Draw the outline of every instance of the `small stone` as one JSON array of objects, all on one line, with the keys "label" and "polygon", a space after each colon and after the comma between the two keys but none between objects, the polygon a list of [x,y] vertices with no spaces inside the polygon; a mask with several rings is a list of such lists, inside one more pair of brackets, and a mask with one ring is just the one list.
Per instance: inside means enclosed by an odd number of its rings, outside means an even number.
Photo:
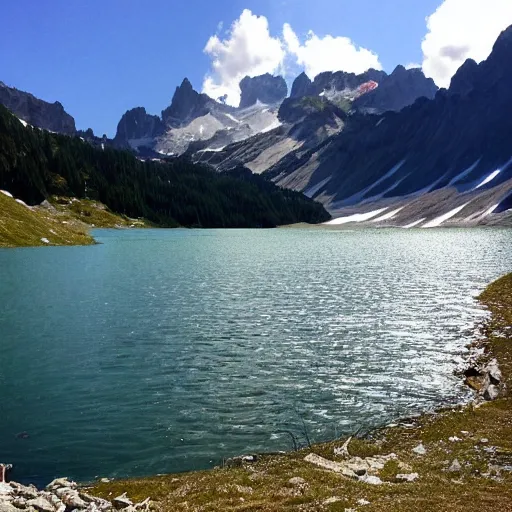
[{"label": "small stone", "polygon": [[489,439],[485,438],[481,438],[480,441],[480,443],[485,444],[489,443]]},{"label": "small stone", "polygon": [[253,492],[253,488],[248,486],[235,485],[235,489],[238,490],[236,491],[242,494],[252,494]]},{"label": "small stone", "polygon": [[300,477],[292,477],[288,482],[290,485],[295,486],[303,486],[307,484],[306,480]]},{"label": "small stone", "polygon": [[419,478],[419,474],[417,473],[412,473],[408,474],[398,474],[396,475],[396,479],[400,481],[411,482],[413,482]]},{"label": "small stone", "polygon": [[109,483],[111,480],[107,478],[101,478],[100,482],[103,483]]},{"label": "small stone", "polygon": [[133,502],[128,498],[126,497],[126,493],[123,493],[123,494],[113,499],[112,503],[115,508],[118,509],[124,509],[128,507],[133,506]]},{"label": "small stone", "polygon": [[451,442],[458,442],[462,440],[456,436],[452,436],[454,437],[450,437],[449,440]]},{"label": "small stone", "polygon": [[424,455],[426,454],[426,450],[422,443],[419,444],[419,445],[415,447],[412,451],[418,455]]},{"label": "small stone", "polygon": [[362,498],[357,501],[357,503],[362,506],[363,506],[371,504],[372,503],[367,500]]},{"label": "small stone", "polygon": [[449,472],[457,472],[461,471],[461,466],[458,460],[456,459],[455,458],[451,465],[448,469]]},{"label": "small stone", "polygon": [[28,507],[33,507],[33,508],[40,512],[55,512],[54,506],[46,499],[42,497],[38,497],[27,502]]},{"label": "small stone", "polygon": [[326,505],[332,504],[337,502],[341,501],[341,498],[339,497],[330,497],[323,501],[323,504]]}]

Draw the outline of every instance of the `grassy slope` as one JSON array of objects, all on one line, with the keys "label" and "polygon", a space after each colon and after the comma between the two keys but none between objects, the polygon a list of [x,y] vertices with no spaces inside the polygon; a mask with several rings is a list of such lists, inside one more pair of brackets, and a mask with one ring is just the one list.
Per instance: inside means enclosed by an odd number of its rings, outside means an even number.
[{"label": "grassy slope", "polygon": [[[89,245],[95,242],[83,227],[78,227],[65,224],[49,212],[36,208],[31,209],[17,202],[12,198],[0,193],[0,247],[60,245]],[[50,244],[43,243],[42,238],[47,238]]]},{"label": "grassy slope", "polygon": [[[73,198],[51,198],[51,207],[47,208],[38,206],[29,208],[18,203],[12,198],[0,193],[0,247],[12,247],[62,245],[86,245],[93,244],[94,240],[88,233],[89,227],[107,228],[136,227],[140,228],[149,225],[144,220],[132,219],[112,213],[106,206],[98,202],[84,199],[80,200]],[[42,237],[48,239],[50,244],[41,241]]]},{"label": "grassy slope", "polygon": [[[398,469],[391,462],[379,476],[391,484],[373,486],[349,480],[306,463],[302,458],[311,451],[334,460],[333,447],[341,445],[341,441],[315,446],[311,449],[282,456],[265,456],[254,466],[139,479],[123,480],[97,484],[91,492],[110,498],[127,491],[129,496],[139,500],[151,496],[158,511],[248,511],[315,510],[343,511],[347,508],[377,512],[480,511],[485,510],[512,511],[512,473],[502,471],[497,479],[481,475],[490,472],[494,475],[493,464],[512,464],[512,404],[510,396],[480,406],[442,412],[417,419],[415,428],[389,428],[375,433],[373,440],[353,440],[348,449],[352,456],[396,453],[399,459],[420,475],[416,483],[392,483]],[[484,329],[482,342],[488,354],[498,358],[508,389],[512,384],[512,274],[492,284],[479,299],[492,311],[492,318]],[[304,478],[308,484],[302,488],[292,487],[287,481],[296,475]],[[421,441],[428,451],[425,456],[416,456],[411,450]],[[456,457],[463,469],[455,474],[445,471]],[[324,504],[325,499],[333,497],[341,498],[337,503]],[[359,499],[369,500],[370,504],[362,506],[357,503]],[[463,440],[455,443],[447,439],[453,435]],[[490,440],[486,445],[479,441],[483,438]],[[486,447],[494,447],[490,454]]]}]

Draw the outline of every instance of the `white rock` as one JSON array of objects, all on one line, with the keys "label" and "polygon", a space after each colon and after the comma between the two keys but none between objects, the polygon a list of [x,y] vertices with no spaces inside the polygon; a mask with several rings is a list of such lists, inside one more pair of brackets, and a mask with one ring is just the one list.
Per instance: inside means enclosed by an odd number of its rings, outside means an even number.
[{"label": "white rock", "polygon": [[419,474],[417,473],[412,473],[408,474],[397,474],[395,479],[407,482],[413,482],[419,478]]},{"label": "white rock", "polygon": [[369,505],[370,503],[372,503],[367,500],[362,498],[358,500],[357,503],[362,506]]},{"label": "white rock", "polygon": [[306,461],[323,468],[338,473],[342,473],[344,468],[342,464],[326,459],[313,453],[309,453],[304,459]]},{"label": "white rock", "polygon": [[33,508],[40,512],[55,512],[54,506],[47,500],[46,499],[42,497],[38,497],[27,502],[28,507],[33,507]]},{"label": "white rock", "polygon": [[498,366],[497,360],[493,359],[486,367],[486,372],[490,375],[491,379],[498,383],[502,381],[502,374]]},{"label": "white rock", "polygon": [[484,399],[488,401],[491,401],[497,399],[499,395],[499,388],[493,384],[489,384],[485,390],[483,394]]},{"label": "white rock", "polygon": [[46,244],[48,244],[51,242],[45,237],[44,237],[40,239],[41,241],[42,242]]},{"label": "white rock", "polygon": [[12,488],[9,484],[2,482],[0,482],[0,497],[8,495],[11,495],[14,491],[13,486]]},{"label": "white rock", "polygon": [[458,460],[456,459],[455,458],[451,465],[448,469],[449,472],[458,472],[461,470],[461,466]]},{"label": "white rock", "polygon": [[455,436],[451,437],[449,439],[450,442],[457,442],[461,441],[461,439]]},{"label": "white rock", "polygon": [[50,489],[49,490],[61,488],[75,489],[78,487],[77,486],[76,482],[71,481],[66,477],[62,477],[64,478],[59,478],[55,479],[46,486],[46,489]]},{"label": "white rock", "polygon": [[0,501],[0,512],[19,512],[19,510],[10,503],[5,501]]},{"label": "white rock", "polygon": [[480,441],[483,444],[487,444],[489,441],[489,439],[485,438],[481,438]]},{"label": "white rock", "polygon": [[348,447],[352,439],[350,436],[340,448],[334,448],[334,455],[342,457],[347,458],[351,457],[348,451]]},{"label": "white rock", "polygon": [[307,482],[303,478],[299,477],[293,477],[287,482],[290,484],[294,486],[301,486],[306,484]]},{"label": "white rock", "polygon": [[337,502],[341,501],[341,498],[339,497],[330,497],[323,501],[323,504],[326,505],[332,504]]},{"label": "white rock", "polygon": [[8,197],[13,198],[13,195],[9,192],[4,190],[0,190],[0,194],[1,193],[7,196]]},{"label": "white rock", "polygon": [[359,481],[372,485],[380,485],[383,483],[382,481],[379,477],[371,475],[365,475],[359,479],[361,480]]},{"label": "white rock", "polygon": [[415,447],[412,451],[418,455],[425,455],[427,452],[425,448],[421,442],[419,445]]},{"label": "white rock", "polygon": [[112,502],[115,508],[118,509],[123,509],[128,507],[133,506],[133,502],[128,498],[126,497],[126,493],[123,493],[123,494],[113,499]]}]

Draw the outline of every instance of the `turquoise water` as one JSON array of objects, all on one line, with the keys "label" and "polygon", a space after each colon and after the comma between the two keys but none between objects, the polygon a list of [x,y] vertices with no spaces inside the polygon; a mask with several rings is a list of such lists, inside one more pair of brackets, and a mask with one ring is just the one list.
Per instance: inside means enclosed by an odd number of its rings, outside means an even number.
[{"label": "turquoise water", "polygon": [[407,230],[333,231],[320,229],[284,230],[140,230],[128,231],[98,230],[95,235],[101,246],[0,250],[0,462],[14,463],[13,478],[44,483],[59,474],[86,481],[98,475],[116,477],[179,471],[210,467],[236,454],[290,449],[289,430],[301,438],[303,421],[313,441],[319,441],[467,397],[467,392],[453,373],[474,333],[474,325],[485,315],[473,299],[488,282],[511,270],[512,238],[508,230]]}]

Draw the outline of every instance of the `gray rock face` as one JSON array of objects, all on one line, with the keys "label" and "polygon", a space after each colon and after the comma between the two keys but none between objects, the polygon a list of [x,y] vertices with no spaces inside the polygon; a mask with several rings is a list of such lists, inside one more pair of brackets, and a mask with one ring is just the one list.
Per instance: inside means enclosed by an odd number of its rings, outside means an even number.
[{"label": "gray rock face", "polygon": [[312,82],[305,72],[303,72],[293,81],[292,89],[290,94],[290,98],[299,98],[309,96],[311,92]]},{"label": "gray rock face", "polygon": [[48,500],[43,497],[39,496],[38,498],[31,500],[27,502],[27,505],[34,508],[35,509],[39,512],[55,512],[55,509],[53,505]]},{"label": "gray rock face", "polygon": [[431,78],[426,78],[421,69],[406,69],[402,66],[397,66],[393,73],[380,80],[378,88],[361,96],[355,100],[353,106],[357,109],[371,109],[378,112],[391,111],[400,111],[405,107],[413,104],[417,99],[421,97],[433,99],[438,89],[434,82]]},{"label": "gray rock face", "polygon": [[0,102],[18,117],[28,123],[34,126],[55,132],[71,135],[75,134],[76,131],[74,119],[64,109],[61,103],[57,102],[53,103],[49,103],[37,98],[31,94],[8,86],[0,81]]},{"label": "gray rock face", "polygon": [[176,88],[171,104],[169,107],[162,111],[162,119],[166,126],[173,127],[179,127],[186,121],[208,114],[208,105],[214,101],[205,94],[201,94],[194,90],[189,80],[185,78],[180,86]]},{"label": "gray rock face", "polygon": [[359,75],[354,74],[341,71],[333,72],[325,72],[321,73],[315,77],[312,86],[308,92],[308,95],[317,95],[325,91],[332,89],[337,91],[350,90],[354,90],[361,86],[361,85],[370,81],[374,81],[380,84],[388,76],[384,71],[380,71],[373,69],[369,69],[369,70]]},{"label": "gray rock face", "polygon": [[466,95],[472,90],[474,77],[478,70],[478,65],[473,59],[468,59],[459,69],[456,73],[452,78],[450,86],[450,92],[453,94]]},{"label": "gray rock face", "polygon": [[116,135],[114,141],[117,146],[124,147],[130,147],[130,141],[135,140],[153,139],[163,134],[165,130],[165,126],[161,119],[155,115],[149,115],[143,107],[137,107],[126,112],[121,119],[118,125]]},{"label": "gray rock face", "polygon": [[252,78],[246,76],[240,83],[241,95],[240,108],[246,108],[256,104],[258,100],[262,103],[267,104],[274,104],[283,101],[286,97],[288,93],[287,85],[283,77],[279,76],[273,76],[267,73],[263,75]]}]

